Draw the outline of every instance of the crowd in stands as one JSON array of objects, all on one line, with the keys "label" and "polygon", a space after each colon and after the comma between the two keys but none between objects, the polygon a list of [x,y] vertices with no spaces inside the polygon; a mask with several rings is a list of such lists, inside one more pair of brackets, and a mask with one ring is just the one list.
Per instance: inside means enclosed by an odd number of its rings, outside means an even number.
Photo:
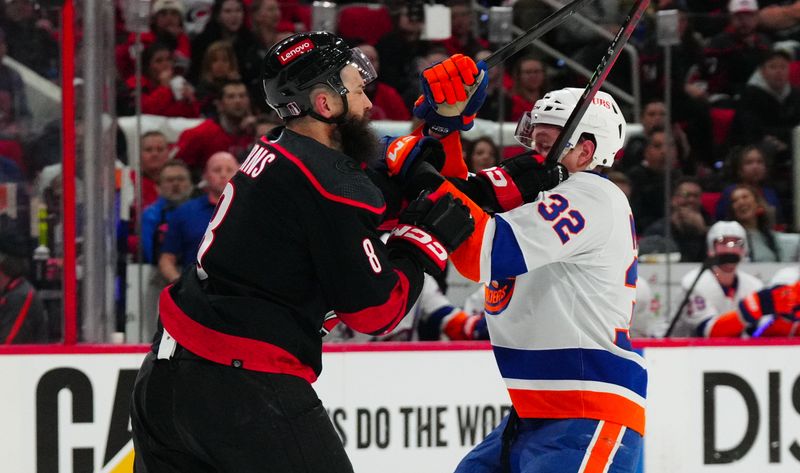
[{"label": "crowd in stands", "polygon": [[[737,221],[744,229],[751,262],[797,262],[800,258],[792,188],[792,130],[800,124],[800,0],[657,0],[629,42],[637,50],[643,99],[640,117],[626,104],[628,123],[640,122],[643,132],[631,135],[607,176],[628,194],[640,239],[659,252],[671,247],[683,262],[702,262],[708,254],[707,232],[716,221]],[[141,210],[120,211],[126,243],[120,246],[126,261],[156,265],[154,291],[176,277],[191,258],[204,226],[228,176],[246,156],[252,142],[281,123],[263,101],[260,75],[262,58],[271,45],[311,26],[311,2],[292,0],[153,0],[146,33],[127,32],[122,16],[127,2],[116,1],[116,114],[122,117],[140,113],[198,120],[174,139],[157,130],[144,130],[140,139],[142,175],[129,177],[135,183],[141,179]],[[451,37],[437,41],[423,39],[424,19],[409,1],[387,0],[370,6],[339,1],[339,34],[369,57],[380,76],[365,89],[373,104],[372,119],[411,121],[413,104],[420,94],[419,72],[457,52],[482,60],[501,45],[489,43],[486,7],[511,3],[517,28],[527,29],[553,11],[538,0],[499,1],[445,0],[451,12]],[[38,217],[43,236],[38,237],[57,265],[60,143],[57,122],[34,130],[23,81],[16,69],[0,63],[0,231],[24,230]],[[490,68],[488,98],[477,118],[514,123],[550,89],[584,85],[587,79],[566,66],[564,61],[532,47],[516,55],[502,67]],[[10,0],[0,3],[0,61],[7,56],[47,80],[59,81],[59,34],[55,7],[32,0]],[[570,21],[544,37],[545,43],[592,70],[609,41]],[[672,47],[671,122],[666,122],[664,52],[656,37],[656,10],[678,9],[680,43]],[[490,136],[464,142],[464,158],[471,172],[490,167],[521,149],[512,142],[500,148]],[[597,0],[580,12],[606,31],[615,32],[633,2],[629,0]],[[623,55],[608,80],[628,92],[632,87],[630,57]],[[118,175],[129,173],[124,136],[120,135]],[[142,73],[137,77],[137,41]],[[121,205],[136,204],[120,197]],[[23,211],[11,211],[9,201]]]}]

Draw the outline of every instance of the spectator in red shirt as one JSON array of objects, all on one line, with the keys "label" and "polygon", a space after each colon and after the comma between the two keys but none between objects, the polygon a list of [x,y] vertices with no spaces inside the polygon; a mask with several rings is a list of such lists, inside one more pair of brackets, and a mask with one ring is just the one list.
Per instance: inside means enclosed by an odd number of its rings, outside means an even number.
[{"label": "spectator in red shirt", "polygon": [[371,118],[375,120],[394,120],[403,121],[410,120],[411,116],[409,111],[399,93],[391,86],[380,81],[380,61],[376,48],[371,45],[365,43],[357,46],[367,57],[374,67],[379,78],[365,86],[365,92],[373,105],[370,114]]},{"label": "spectator in red shirt", "polygon": [[[142,113],[173,117],[197,118],[200,114],[200,105],[194,94],[194,88],[181,76],[176,74],[174,68],[174,62],[172,50],[166,45],[161,43],[154,43],[145,49],[142,56],[143,74],[141,78],[142,96],[141,103]],[[134,113],[134,106],[136,83],[136,77],[131,77],[125,82],[126,90],[122,95],[118,112],[122,115],[129,115]]]},{"label": "spectator in red shirt", "polygon": [[[182,73],[188,69],[191,53],[190,40],[184,30],[183,18],[186,11],[181,0],[156,0],[152,5],[150,17],[150,31],[144,32],[141,36],[142,44],[146,47],[157,42],[169,46],[173,52],[176,69]],[[126,80],[135,73],[135,45],[136,37],[135,33],[130,33],[126,42],[116,46],[115,52],[118,76]]]},{"label": "spectator in red shirt", "polygon": [[518,121],[524,113],[531,111],[536,101],[543,97],[545,93],[549,88],[545,64],[538,58],[531,56],[520,58],[514,65],[512,71],[512,76],[514,83],[512,90],[512,107],[507,121]]},{"label": "spectator in red shirt", "polygon": [[178,150],[175,158],[186,162],[193,171],[193,177],[197,177],[202,171],[208,158],[213,154],[219,151],[226,151],[236,156],[250,145],[253,139],[253,133],[252,129],[255,119],[251,111],[249,96],[245,84],[240,81],[230,81],[221,87],[219,98],[215,101],[218,118],[208,119],[196,127],[185,130],[179,137],[177,146]]},{"label": "spectator in red shirt", "polygon": [[489,47],[488,41],[478,37],[474,34],[475,13],[473,9],[471,0],[449,0],[446,5],[450,7],[451,19],[451,37],[442,42],[450,55],[460,53],[470,57],[473,57],[481,50]]}]

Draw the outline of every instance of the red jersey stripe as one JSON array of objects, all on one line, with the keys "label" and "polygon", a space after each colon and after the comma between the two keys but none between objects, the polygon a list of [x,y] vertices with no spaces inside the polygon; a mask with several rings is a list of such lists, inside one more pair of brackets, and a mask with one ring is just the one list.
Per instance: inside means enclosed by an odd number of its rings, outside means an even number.
[{"label": "red jersey stripe", "polygon": [[337,311],[338,317],[348,326],[359,332],[377,335],[381,335],[390,331],[400,322],[407,312],[407,298],[410,287],[408,279],[404,273],[395,269],[398,279],[386,302],[351,313],[342,313]]},{"label": "red jersey stripe", "polygon": [[11,344],[21,328],[27,316],[33,298],[34,292],[33,290],[30,290],[27,295],[22,307],[10,331],[8,336],[3,344],[9,345]]},{"label": "red jersey stripe", "polygon": [[280,153],[299,168],[309,181],[322,196],[329,200],[360,208],[382,216],[386,208],[385,204],[380,207],[374,207],[362,202],[335,195],[327,191],[318,181],[307,167],[303,164],[301,160],[284,148],[276,143],[271,141],[262,140],[261,144],[277,149]]},{"label": "red jersey stripe", "polygon": [[170,285],[161,292],[159,304],[159,314],[163,326],[178,343],[194,354],[210,361],[229,366],[236,360],[241,361],[241,368],[253,371],[294,375],[313,383],[317,378],[312,368],[303,364],[294,356],[281,348],[266,342],[227,334],[213,330],[198,323],[185,314],[174,302],[169,291]]}]

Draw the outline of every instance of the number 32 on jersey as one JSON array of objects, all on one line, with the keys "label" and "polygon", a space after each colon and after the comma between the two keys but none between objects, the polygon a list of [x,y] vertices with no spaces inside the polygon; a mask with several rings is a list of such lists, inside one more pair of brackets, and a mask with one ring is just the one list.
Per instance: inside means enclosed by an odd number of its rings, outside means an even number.
[{"label": "number 32 on jersey", "polygon": [[570,204],[566,198],[559,194],[550,194],[545,201],[539,203],[537,208],[540,215],[546,220],[550,222],[554,222],[552,227],[564,245],[570,240],[571,236],[576,235],[582,231],[585,227],[586,222],[579,210],[569,209]]}]

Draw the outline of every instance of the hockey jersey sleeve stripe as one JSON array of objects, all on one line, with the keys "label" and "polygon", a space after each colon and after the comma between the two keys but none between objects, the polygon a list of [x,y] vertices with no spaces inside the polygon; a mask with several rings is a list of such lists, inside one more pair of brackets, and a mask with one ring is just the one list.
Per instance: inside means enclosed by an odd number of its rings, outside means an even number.
[{"label": "hockey jersey sleeve stripe", "polygon": [[637,362],[616,355],[605,350],[572,348],[568,349],[527,350],[494,346],[493,349],[497,363],[503,378],[531,380],[576,380],[595,381],[613,384],[624,387],[642,397],[646,397],[647,376],[645,368]]},{"label": "hockey jersey sleeve stripe", "polygon": [[526,273],[527,269],[521,248],[511,227],[500,215],[495,215],[495,232],[492,245],[491,258],[491,280],[497,280],[504,279]]},{"label": "hockey jersey sleeve stripe", "polygon": [[584,391],[537,391],[509,389],[509,394],[515,409],[521,418],[588,418],[608,421],[620,424],[630,428],[644,436],[645,427],[645,410],[643,406],[623,397],[611,393]]},{"label": "hockey jersey sleeve stripe", "polygon": [[315,189],[325,198],[332,201],[363,209],[378,215],[383,215],[386,209],[385,204],[380,207],[376,207],[362,202],[333,194],[327,191],[314,176],[308,168],[303,164],[301,160],[284,148],[276,143],[272,142],[265,143],[263,140],[261,144],[268,147],[273,147],[297,167],[306,177]]},{"label": "hockey jersey sleeve stripe", "polygon": [[336,312],[340,319],[351,328],[359,332],[375,335],[382,335],[392,330],[402,319],[408,311],[407,302],[410,285],[409,280],[403,272],[395,269],[398,279],[387,300],[382,304],[370,307],[351,313]]},{"label": "hockey jersey sleeve stripe", "polygon": [[179,344],[194,354],[210,361],[229,366],[234,366],[253,371],[294,375],[313,383],[317,377],[312,368],[300,362],[295,356],[279,347],[266,342],[227,334],[213,330],[193,320],[181,310],[174,301],[170,293],[171,284],[161,292],[159,303],[159,316],[164,327]]},{"label": "hockey jersey sleeve stripe", "polygon": [[445,181],[436,191],[444,190],[462,201],[469,209],[475,223],[475,228],[471,236],[454,251],[450,255],[450,260],[462,276],[476,282],[481,281],[481,262],[483,253],[484,242],[487,238],[491,238],[494,233],[494,220],[467,196],[449,181]]}]

